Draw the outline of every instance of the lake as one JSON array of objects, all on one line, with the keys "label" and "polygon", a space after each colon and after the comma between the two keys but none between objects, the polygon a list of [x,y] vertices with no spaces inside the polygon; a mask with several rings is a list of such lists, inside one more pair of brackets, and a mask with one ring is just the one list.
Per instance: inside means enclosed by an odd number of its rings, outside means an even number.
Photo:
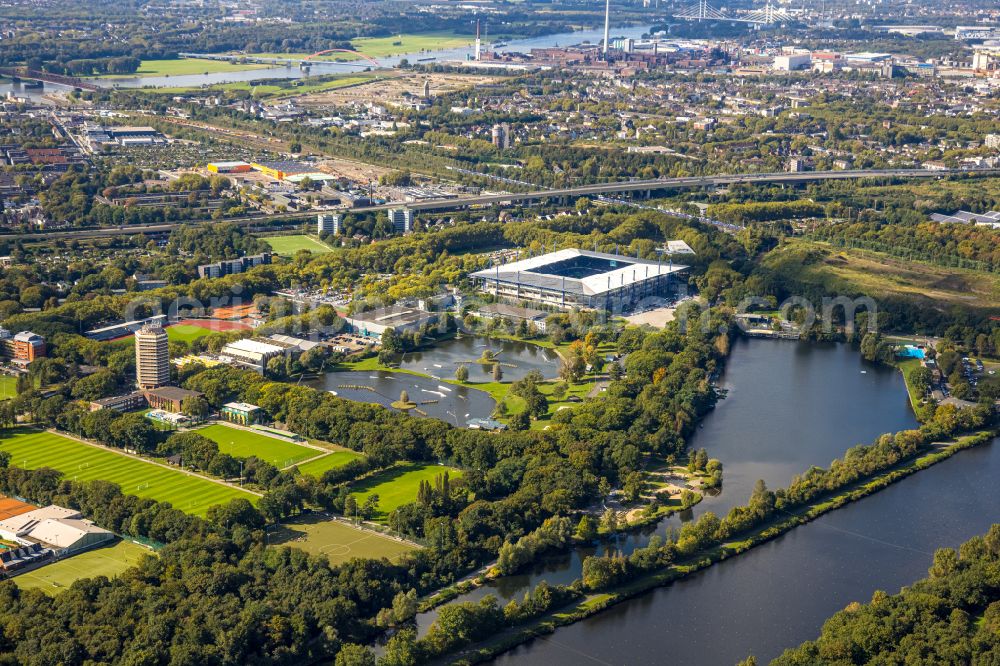
[{"label": "lake", "polygon": [[[709,510],[723,516],[734,505],[745,503],[756,480],[764,479],[772,489],[788,485],[793,476],[813,465],[825,466],[856,444],[872,442],[879,434],[917,426],[900,374],[892,368],[875,366],[862,360],[856,350],[845,344],[823,344],[757,339],[738,339],[719,383],[728,393],[690,440],[693,449],[704,448],[724,463],[723,489],[717,496],[708,497],[691,512],[662,521],[657,527],[621,537],[616,542],[598,547],[577,548],[544,561],[522,574],[499,579],[460,598],[470,601],[491,593],[504,600],[519,596],[539,582],[568,583],[580,577],[583,557],[610,548],[628,552],[648,542],[649,537]],[[662,652],[665,644],[658,642],[665,629],[640,622],[645,606],[660,593],[690,585],[691,580],[715,577],[714,568],[687,581],[641,597],[572,627],[561,629],[552,637],[515,650],[518,663],[581,663],[579,652],[560,653],[563,632],[573,633],[568,642],[576,649],[608,663],[647,663],[651,655],[640,650],[634,653],[622,648],[622,641],[651,641],[652,649]],[[578,626],[603,627],[604,616],[615,616],[625,612],[636,629],[618,624],[612,630],[618,640],[596,639],[594,643],[580,638]],[[711,602],[687,600],[706,614],[701,620],[711,626],[710,616],[721,611]],[[418,631],[423,634],[436,616],[433,611],[418,616]],[[714,658],[696,659],[686,652],[676,663],[727,663]],[[716,634],[705,637],[718,649],[734,645]],[[756,551],[724,563],[729,568],[747,557],[760,557]],[[604,653],[600,641],[618,646]],[[781,605],[794,607],[795,598],[782,600]],[[698,640],[698,648],[707,654],[712,653]],[[721,588],[718,593],[724,598],[731,591]],[[761,548],[762,553],[773,550],[773,544]],[[900,484],[903,488],[920,474]],[[802,581],[791,584],[793,592]],[[736,623],[725,629],[737,631]],[[795,529],[791,535],[812,526]],[[774,644],[785,646],[779,637]]]},{"label": "lake", "polygon": [[589,663],[616,664],[733,664],[753,653],[762,665],[786,649],[817,636],[825,619],[853,601],[866,602],[877,588],[893,593],[926,575],[936,547],[957,546],[974,535],[984,533],[1000,516],[1000,497],[995,480],[1000,472],[1000,440],[991,445],[966,451],[860,501],[826,515],[779,538],[676,583],[657,590],[501,655],[494,663],[504,666],[530,664],[556,666]]},{"label": "lake", "polygon": [[460,364],[467,364],[470,382],[492,382],[492,365],[476,363],[486,349],[491,351],[500,363],[503,374],[502,381],[509,382],[521,379],[532,370],[540,372],[548,380],[558,375],[559,357],[555,351],[534,344],[469,336],[440,341],[429,348],[402,355],[400,362],[401,368],[439,377],[453,379],[457,368]]},{"label": "lake", "polygon": [[380,404],[387,407],[399,399],[401,391],[407,391],[410,399],[425,414],[414,413],[443,420],[463,428],[470,418],[488,418],[496,405],[490,394],[469,387],[446,384],[438,380],[410,374],[386,371],[346,371],[328,373],[318,379],[305,382],[312,387],[333,392],[340,397],[354,401]]}]

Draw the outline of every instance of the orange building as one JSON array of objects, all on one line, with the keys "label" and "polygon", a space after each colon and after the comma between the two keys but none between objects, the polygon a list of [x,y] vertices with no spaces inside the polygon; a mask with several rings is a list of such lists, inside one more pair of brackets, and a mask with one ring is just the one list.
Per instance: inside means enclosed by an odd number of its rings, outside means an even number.
[{"label": "orange building", "polygon": [[46,356],[46,345],[43,337],[29,331],[23,331],[11,336],[9,332],[3,331],[0,335],[3,355],[9,358],[19,365],[27,365],[35,360]]}]

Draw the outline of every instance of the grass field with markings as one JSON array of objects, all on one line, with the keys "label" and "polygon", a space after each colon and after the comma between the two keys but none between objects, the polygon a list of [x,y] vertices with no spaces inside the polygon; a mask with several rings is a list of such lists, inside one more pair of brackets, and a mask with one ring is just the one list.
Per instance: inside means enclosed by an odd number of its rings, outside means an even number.
[{"label": "grass field with markings", "polygon": [[281,468],[285,467],[321,454],[321,452],[309,447],[250,431],[221,424],[214,424],[196,430],[197,433],[217,443],[221,453],[226,453],[235,457],[244,458],[252,456]]},{"label": "grass field with markings", "polygon": [[282,256],[294,256],[297,251],[304,249],[309,250],[315,254],[332,252],[334,249],[312,236],[302,234],[296,235],[263,237],[263,240],[268,243],[273,251]]},{"label": "grass field with markings", "polygon": [[379,495],[378,511],[374,519],[383,523],[393,510],[416,499],[420,482],[425,480],[434,485],[437,476],[448,472],[451,481],[459,479],[462,475],[461,471],[447,466],[411,464],[390,468],[358,483],[351,488],[352,493],[360,507],[371,494]]},{"label": "grass field with markings", "polygon": [[268,540],[270,545],[285,545],[301,549],[312,554],[322,554],[327,556],[332,564],[336,565],[353,558],[376,558],[385,557],[395,562],[404,554],[415,549],[412,545],[387,537],[372,531],[354,527],[341,521],[336,521],[319,514],[306,514],[270,530]]},{"label": "grass field with markings", "polygon": [[120,454],[55,434],[34,430],[22,429],[0,437],[0,449],[11,454],[11,465],[31,469],[49,467],[61,472],[68,478],[81,481],[100,479],[120,485],[123,493],[170,503],[176,508],[194,515],[204,516],[208,508],[241,497],[255,503],[259,497],[248,492],[156,464],[125,454]]},{"label": "grass field with markings", "polygon": [[352,451],[345,451],[332,452],[320,458],[298,465],[301,474],[314,476],[318,478],[322,476],[326,471],[340,467],[353,460],[364,458],[363,454]]},{"label": "grass field with markings", "polygon": [[15,577],[14,582],[21,590],[39,589],[48,594],[56,594],[71,586],[78,579],[102,576],[113,578],[139,561],[143,555],[153,552],[129,540],[122,540],[110,546],[95,549],[67,558]]}]

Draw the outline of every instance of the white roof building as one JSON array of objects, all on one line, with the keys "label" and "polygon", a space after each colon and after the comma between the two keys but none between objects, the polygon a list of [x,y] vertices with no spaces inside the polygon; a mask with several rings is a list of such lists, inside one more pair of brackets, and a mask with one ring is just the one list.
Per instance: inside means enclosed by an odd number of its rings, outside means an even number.
[{"label": "white roof building", "polygon": [[93,522],[83,519],[79,511],[51,505],[0,521],[0,537],[21,543],[38,543],[63,555],[78,552],[115,538],[113,533],[97,526]]},{"label": "white roof building", "polygon": [[578,307],[609,310],[626,309],[646,298],[664,295],[670,288],[672,274],[684,271],[688,267],[661,260],[652,261],[622,255],[575,249],[565,249],[489,268],[470,274],[482,290],[519,303],[523,301],[564,308]]},{"label": "white roof building", "polygon": [[247,338],[229,343],[222,348],[220,355],[230,358],[236,364],[263,373],[269,359],[286,354],[286,347],[253,339]]}]

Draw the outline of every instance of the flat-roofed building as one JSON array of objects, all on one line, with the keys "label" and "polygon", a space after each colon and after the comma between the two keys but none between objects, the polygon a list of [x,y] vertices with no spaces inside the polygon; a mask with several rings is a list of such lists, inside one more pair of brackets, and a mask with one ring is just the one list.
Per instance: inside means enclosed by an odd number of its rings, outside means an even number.
[{"label": "flat-roofed building", "polygon": [[488,268],[471,274],[479,289],[500,299],[517,304],[532,303],[564,309],[578,308],[626,311],[643,299],[667,296],[674,288],[673,280],[675,275],[687,270],[686,266],[660,260],[654,261],[612,254],[575,249],[565,249],[550,253]]},{"label": "flat-roofed building", "polygon": [[147,325],[138,330],[135,335],[136,371],[136,379],[140,390],[151,389],[166,385],[170,378],[168,339],[167,334],[161,326]]},{"label": "flat-roofed building", "polygon": [[29,331],[22,331],[13,335],[4,330],[0,337],[0,351],[18,365],[26,366],[38,358],[46,357],[46,344],[42,336]]},{"label": "flat-roofed building", "polygon": [[200,392],[173,386],[161,386],[161,387],[143,391],[143,393],[149,406],[155,410],[161,410],[173,413],[180,413],[186,400],[202,396]]},{"label": "flat-roofed building", "polygon": [[109,409],[120,412],[126,412],[141,408],[147,404],[145,396],[140,390],[127,394],[98,399],[90,402],[90,411],[98,411],[104,409]]},{"label": "flat-roofed building", "polygon": [[322,213],[317,215],[317,234],[321,236],[330,234],[339,235],[341,231],[341,216],[338,214],[328,213],[324,214]]},{"label": "flat-roofed building", "polygon": [[253,170],[251,164],[241,161],[226,161],[222,162],[212,162],[207,165],[207,171],[219,174],[242,173],[246,173]]},{"label": "flat-roofed building", "polygon": [[216,278],[232,274],[237,274],[242,273],[256,266],[270,264],[272,260],[272,255],[269,251],[255,255],[249,255],[235,259],[231,259],[198,266],[197,270],[200,278]]},{"label": "flat-roofed building", "polygon": [[397,333],[408,331],[417,331],[426,326],[434,326],[439,320],[438,314],[415,308],[398,305],[354,314],[344,318],[355,333],[367,337],[380,338],[387,329],[392,329]]},{"label": "flat-roofed building", "polygon": [[252,404],[240,402],[232,402],[224,404],[220,412],[222,418],[231,422],[246,425],[250,425],[258,423],[263,419],[263,410],[258,406]]},{"label": "flat-roofed building", "polygon": [[395,232],[400,234],[409,233],[412,229],[413,219],[412,210],[405,208],[395,208],[387,210],[388,222],[392,225]]},{"label": "flat-roofed building", "polygon": [[229,343],[221,349],[220,356],[230,358],[234,364],[251,369],[263,375],[269,359],[282,356],[286,353],[286,347],[275,343],[246,338]]},{"label": "flat-roofed building", "polygon": [[61,556],[70,555],[112,540],[116,537],[112,532],[97,526],[91,521],[83,519],[79,511],[51,505],[0,521],[0,537],[26,545],[36,544]]},{"label": "flat-roofed building", "polygon": [[511,321],[518,325],[522,321],[535,326],[535,330],[541,333],[546,333],[546,319],[551,313],[541,310],[503,303],[491,303],[482,306],[472,311],[472,315],[485,319],[495,319]]}]

